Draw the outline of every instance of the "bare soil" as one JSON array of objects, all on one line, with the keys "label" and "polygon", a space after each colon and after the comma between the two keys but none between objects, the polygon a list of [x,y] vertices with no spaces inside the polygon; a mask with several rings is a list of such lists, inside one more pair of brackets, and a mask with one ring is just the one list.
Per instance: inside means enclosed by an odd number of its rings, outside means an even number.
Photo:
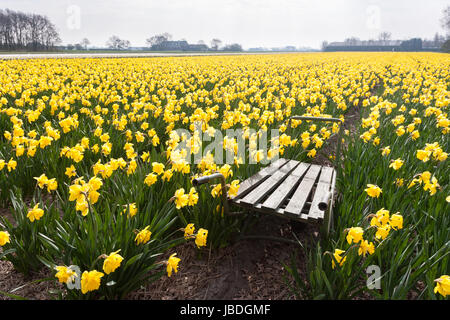
[{"label": "bare soil", "polygon": [[[211,299],[218,300],[224,299],[229,300],[237,299],[258,300],[275,300],[294,299],[294,295],[289,290],[289,284],[293,281],[282,264],[289,265],[292,257],[297,253],[296,263],[300,274],[305,273],[304,253],[298,244],[262,239],[257,237],[274,237],[295,241],[308,242],[315,241],[319,235],[319,227],[300,223],[292,222],[285,219],[267,215],[262,215],[253,228],[251,233],[243,237],[256,237],[237,241],[224,248],[212,250],[199,251],[192,242],[184,244],[173,249],[181,260],[177,273],[169,278],[166,276],[129,294],[125,299],[154,300],[172,300],[176,299],[205,300]],[[0,261],[0,291],[7,292],[24,298],[42,300],[56,298],[55,292],[64,288],[54,281],[34,282],[40,279],[48,278],[53,276],[49,270],[44,268],[40,272],[34,273],[27,277],[15,270],[9,261]],[[8,300],[13,298],[0,294],[0,300],[4,299]],[[0,214],[9,215],[6,210],[2,209]]]},{"label": "bare soil", "polygon": [[[300,273],[304,273],[304,254],[298,244],[256,238],[240,240],[229,246],[209,252],[204,252],[200,258],[192,243],[188,243],[176,249],[177,255],[183,262],[174,278],[164,278],[145,287],[129,295],[129,299],[197,299],[201,300],[216,299],[239,300],[243,299],[254,300],[277,300],[294,299],[293,295],[289,290],[289,284],[292,280],[282,264],[289,265],[294,253],[298,253],[296,262]],[[295,241],[294,233],[300,241],[309,241],[318,237],[319,228],[316,226],[290,222],[281,218],[263,215],[252,230],[252,236],[271,236]]]}]

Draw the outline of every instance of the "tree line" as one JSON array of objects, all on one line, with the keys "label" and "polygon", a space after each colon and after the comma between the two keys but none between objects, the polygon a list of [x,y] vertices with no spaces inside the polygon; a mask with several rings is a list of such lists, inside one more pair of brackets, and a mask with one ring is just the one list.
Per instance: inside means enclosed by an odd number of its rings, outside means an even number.
[{"label": "tree line", "polygon": [[31,51],[46,50],[52,50],[61,40],[54,24],[45,16],[34,14],[25,13],[8,9],[4,10],[0,9],[0,50],[27,50]]},{"label": "tree line", "polygon": [[[172,42],[172,35],[166,32],[161,34],[154,35],[146,39],[146,49],[153,50],[164,50],[161,45],[166,42]],[[236,43],[227,45],[221,46],[222,42],[220,39],[215,38],[211,40],[210,47],[208,47],[208,50],[217,51],[244,51],[241,45]],[[130,41],[122,39],[115,35],[112,35],[106,43],[106,45],[109,49],[120,50],[128,49],[130,46]],[[199,40],[196,44],[201,44],[206,46],[203,40]],[[184,39],[179,40],[173,42],[188,42]],[[79,46],[81,47],[81,43]],[[75,47],[76,50],[76,44]]]},{"label": "tree line", "polygon": [[398,46],[407,51],[422,50],[439,49],[444,52],[450,52],[450,5],[443,10],[443,15],[440,21],[442,28],[446,31],[447,35],[443,35],[436,33],[432,39],[427,39],[415,38],[405,41],[401,41],[400,45],[394,44],[391,42],[392,38],[392,34],[386,31],[382,32],[378,35],[378,39],[362,40],[356,37],[351,37],[347,38],[342,42],[329,43],[326,41],[322,41],[322,51],[334,51],[337,47],[341,48],[337,51],[346,50],[352,48],[359,52],[358,47],[365,49],[361,51],[370,51],[376,48],[381,49],[385,46],[390,47]]}]

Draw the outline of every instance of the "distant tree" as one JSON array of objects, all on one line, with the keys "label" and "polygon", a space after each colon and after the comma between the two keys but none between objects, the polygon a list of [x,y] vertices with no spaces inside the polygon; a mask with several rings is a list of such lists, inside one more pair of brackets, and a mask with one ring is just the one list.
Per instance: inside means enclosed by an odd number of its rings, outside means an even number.
[{"label": "distant tree", "polygon": [[172,35],[168,33],[163,33],[161,34],[155,35],[147,39],[146,40],[147,45],[150,47],[155,47],[159,45],[165,41],[169,41],[172,39]]},{"label": "distant tree", "polygon": [[387,41],[391,40],[392,34],[389,32],[384,31],[386,32],[381,32],[378,37],[380,41],[384,44],[386,44]]},{"label": "distant tree", "polygon": [[34,14],[29,14],[17,11],[6,9],[4,10],[0,9],[0,49],[9,50],[52,50],[61,40],[54,24],[45,16]]},{"label": "distant tree", "polygon": [[421,51],[423,48],[423,40],[420,38],[412,38],[412,39],[404,41],[401,42],[400,47],[405,51]]},{"label": "distant tree", "polygon": [[446,40],[442,46],[441,49],[443,52],[450,53],[450,39],[448,40]]},{"label": "distant tree", "polygon": [[116,48],[118,43],[120,42],[120,38],[118,36],[114,36],[114,35],[110,37],[106,43],[106,46],[109,48],[114,49]]},{"label": "distant tree", "polygon": [[128,49],[131,45],[130,41],[128,40],[122,40],[120,45],[120,49]]},{"label": "distant tree", "polygon": [[83,50],[84,48],[82,44],[81,43],[77,43],[74,45],[76,50]]},{"label": "distant tree", "polygon": [[445,41],[445,37],[444,36],[439,34],[440,33],[436,33],[434,36],[432,41],[433,47],[441,47],[442,45]]},{"label": "distant tree", "polygon": [[234,43],[236,44],[233,44],[227,45],[221,50],[226,51],[232,51],[234,52],[243,51],[242,45]]},{"label": "distant tree", "polygon": [[211,47],[212,49],[217,51],[222,43],[223,42],[219,39],[215,38],[211,40]]},{"label": "distant tree", "polygon": [[321,47],[322,51],[324,51],[328,45],[328,41],[323,41]]},{"label": "distant tree", "polygon": [[66,48],[68,49],[66,50],[73,50],[75,46],[72,44],[67,44]]},{"label": "distant tree", "polygon": [[90,42],[87,38],[83,38],[81,42],[81,43],[85,50],[87,50],[87,46],[91,43]]},{"label": "distant tree", "polygon": [[359,38],[355,37],[351,37],[344,40],[345,44],[350,45],[356,45],[360,40]]},{"label": "distant tree", "polygon": [[206,43],[202,40],[200,40],[196,42],[198,43],[196,44],[204,44]]},{"label": "distant tree", "polygon": [[113,35],[114,36],[111,36],[106,44],[110,49],[121,50],[129,48],[130,44],[130,41],[121,39],[117,36]]},{"label": "distant tree", "polygon": [[162,34],[166,39],[167,41],[171,41],[172,39],[172,35],[169,33],[166,32]]}]

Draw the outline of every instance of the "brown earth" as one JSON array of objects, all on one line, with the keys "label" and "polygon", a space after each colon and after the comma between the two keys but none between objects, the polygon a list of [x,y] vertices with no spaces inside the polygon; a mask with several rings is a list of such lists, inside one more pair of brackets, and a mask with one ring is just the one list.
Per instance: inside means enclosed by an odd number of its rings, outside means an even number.
[{"label": "brown earth", "polygon": [[[198,249],[194,247],[193,241],[172,249],[181,260],[177,273],[169,278],[165,276],[158,280],[128,295],[126,299],[157,300],[190,299],[198,300],[217,299],[281,300],[294,298],[287,284],[293,282],[282,264],[290,264],[291,257],[298,253],[296,263],[301,275],[304,271],[304,254],[299,245],[295,243],[297,237],[302,243],[317,239],[319,230],[317,226],[291,222],[285,219],[266,215],[262,215],[248,236],[276,237],[292,241],[292,243],[254,238],[240,240],[224,248],[213,250],[204,250],[200,257]],[[0,261],[0,291],[11,293],[18,296],[30,299],[56,299],[55,291],[60,291],[63,287],[54,281],[32,282],[53,276],[45,267],[39,272],[26,277],[15,270],[9,261]],[[0,295],[0,300],[13,298]],[[4,208],[0,213],[5,215]]]},{"label": "brown earth", "polygon": [[[196,254],[197,249],[193,247],[193,243],[188,243],[176,249],[177,255],[183,262],[174,278],[164,278],[145,287],[129,295],[129,299],[201,299],[218,299],[281,300],[294,298],[286,282],[291,283],[292,281],[282,264],[289,265],[291,257],[298,251],[298,256],[296,261],[300,273],[304,272],[304,255],[298,244],[255,238],[253,239],[243,239],[225,248],[207,252],[199,259]],[[294,233],[300,241],[309,241],[309,234],[313,238],[318,238],[318,226],[295,223],[276,217],[263,215],[251,231],[253,236],[271,236],[295,241]]]}]

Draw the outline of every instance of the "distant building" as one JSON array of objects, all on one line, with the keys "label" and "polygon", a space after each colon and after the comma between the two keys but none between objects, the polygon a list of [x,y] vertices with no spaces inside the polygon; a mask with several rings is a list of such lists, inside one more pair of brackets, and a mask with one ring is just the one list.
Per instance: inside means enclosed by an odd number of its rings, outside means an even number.
[{"label": "distant building", "polygon": [[163,51],[178,51],[185,50],[188,46],[188,45],[187,41],[164,41],[159,44],[156,44],[151,47],[152,50]]},{"label": "distant building", "polygon": [[422,41],[419,37],[405,41],[397,40],[381,40],[377,41],[373,40],[367,40],[363,41],[354,39],[344,42],[333,42],[324,47],[324,51],[387,51],[423,51]]},{"label": "distant building", "polygon": [[151,49],[157,51],[206,51],[210,48],[204,44],[190,44],[186,41],[184,40],[180,40],[182,41],[163,41],[162,43],[155,45],[152,46]]},{"label": "distant building", "polygon": [[209,49],[207,45],[203,44],[188,44],[188,49],[186,50],[191,51],[207,51]]},{"label": "distant building", "polygon": [[297,51],[297,48],[294,46],[287,46],[283,48],[282,49],[282,50],[287,51]]},{"label": "distant building", "polygon": [[272,47],[274,48],[256,47],[250,48],[246,51],[253,52],[260,52],[262,51],[267,52],[271,51],[278,52],[312,52],[319,51],[319,50],[308,47],[307,47],[306,47],[284,46],[286,47]]},{"label": "distant building", "polygon": [[269,51],[269,49],[261,47],[256,47],[254,48],[249,48],[248,51],[253,51],[257,52],[264,51]]}]

